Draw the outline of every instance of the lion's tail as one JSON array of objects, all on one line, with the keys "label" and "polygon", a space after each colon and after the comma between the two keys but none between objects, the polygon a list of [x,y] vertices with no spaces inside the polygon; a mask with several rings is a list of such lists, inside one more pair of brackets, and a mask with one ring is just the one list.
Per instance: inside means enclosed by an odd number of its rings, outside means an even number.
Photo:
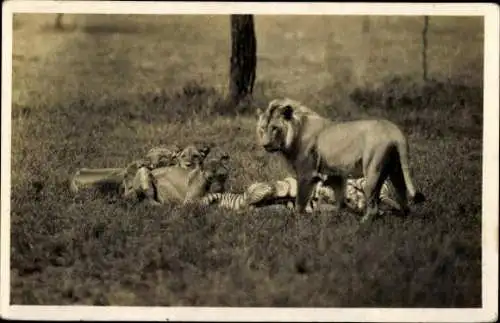
[{"label": "lion's tail", "polygon": [[408,144],[405,140],[397,144],[397,149],[400,156],[400,164],[404,179],[407,190],[407,195],[409,200],[416,204],[423,202],[427,199],[424,194],[416,189],[413,183],[409,166],[409,149]]},{"label": "lion's tail", "polygon": [[81,189],[87,187],[97,187],[103,184],[109,184],[120,185],[124,179],[125,173],[125,168],[80,168],[71,178],[70,189],[72,193],[77,193]]}]

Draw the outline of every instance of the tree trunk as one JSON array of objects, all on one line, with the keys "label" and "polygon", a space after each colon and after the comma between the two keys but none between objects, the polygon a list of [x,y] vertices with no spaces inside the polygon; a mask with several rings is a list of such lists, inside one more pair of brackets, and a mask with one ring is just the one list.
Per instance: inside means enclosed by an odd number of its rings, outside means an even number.
[{"label": "tree trunk", "polygon": [[61,30],[63,29],[62,21],[63,15],[64,14],[60,13],[58,14],[57,14],[55,22],[55,28]]},{"label": "tree trunk", "polygon": [[372,50],[371,45],[371,33],[370,35],[371,23],[370,16],[364,16],[361,23],[361,27],[359,39],[359,45],[357,49],[357,59],[352,66],[353,70],[354,80],[354,85],[363,88],[366,84],[366,77],[369,66],[370,59]]},{"label": "tree trunk", "polygon": [[256,40],[254,28],[253,15],[231,15],[231,32],[232,48],[230,64],[230,72],[229,97],[230,101],[233,106],[237,105],[241,100],[252,93],[255,79],[256,67]]},{"label": "tree trunk", "polygon": [[422,45],[423,43],[422,50],[422,62],[423,76],[423,80],[426,81],[428,80],[427,54],[428,42],[427,36],[428,30],[429,16],[425,16],[424,19],[424,25],[422,33]]}]

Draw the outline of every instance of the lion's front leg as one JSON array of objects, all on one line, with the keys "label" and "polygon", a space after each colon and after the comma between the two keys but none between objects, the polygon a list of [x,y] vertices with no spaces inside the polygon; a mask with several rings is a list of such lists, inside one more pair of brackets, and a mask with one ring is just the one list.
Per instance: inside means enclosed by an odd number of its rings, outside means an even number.
[{"label": "lion's front leg", "polygon": [[156,188],[152,174],[150,170],[146,167],[140,167],[136,173],[129,188],[125,192],[125,197],[135,196],[140,199],[145,199],[152,204],[156,205]]},{"label": "lion's front leg", "polygon": [[311,197],[316,181],[310,173],[302,175],[298,177],[298,183],[296,200],[295,204],[297,213],[301,214],[308,213],[307,207],[309,204]]}]

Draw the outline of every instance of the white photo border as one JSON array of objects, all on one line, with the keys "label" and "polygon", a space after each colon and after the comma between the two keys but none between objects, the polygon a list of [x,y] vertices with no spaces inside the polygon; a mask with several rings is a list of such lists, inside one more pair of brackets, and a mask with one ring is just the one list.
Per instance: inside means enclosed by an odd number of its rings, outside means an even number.
[{"label": "white photo border", "polygon": [[[311,321],[347,321],[368,322],[375,321],[398,322],[449,322],[494,321],[498,319],[498,262],[499,128],[499,25],[499,7],[493,3],[319,3],[209,2],[141,2],[99,1],[20,1],[3,1],[2,24],[2,92],[1,219],[1,254],[0,315],[6,319],[27,320],[152,321],[164,320],[179,321]],[[482,308],[447,308],[443,309],[427,308],[298,308],[200,307],[148,307],[100,306],[34,306],[10,305],[10,196],[12,57],[13,13],[135,14],[232,14],[236,13],[263,14],[315,15],[320,14],[347,15],[403,15],[484,16],[484,95],[483,150],[482,243]]]}]

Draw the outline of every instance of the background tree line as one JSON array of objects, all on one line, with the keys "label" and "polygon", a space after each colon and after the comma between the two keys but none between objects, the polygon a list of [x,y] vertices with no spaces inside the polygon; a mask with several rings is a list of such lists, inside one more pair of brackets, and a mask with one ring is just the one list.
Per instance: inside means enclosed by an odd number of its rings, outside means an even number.
[{"label": "background tree line", "polygon": [[[229,87],[229,94],[227,100],[228,106],[237,106],[241,101],[252,94],[256,76],[256,71],[257,57],[256,59],[257,45],[253,15],[230,15],[231,33],[231,53],[230,64]],[[363,74],[368,64],[369,49],[370,17],[366,16],[362,21],[361,32],[363,51],[365,54],[365,59],[361,60],[357,69],[356,77],[361,85],[362,84]],[[424,26],[422,32],[422,76],[425,82],[428,78],[428,67],[427,58],[428,38],[429,16],[424,16]],[[63,19],[63,12],[56,15],[54,27],[59,30],[64,30]]]}]

